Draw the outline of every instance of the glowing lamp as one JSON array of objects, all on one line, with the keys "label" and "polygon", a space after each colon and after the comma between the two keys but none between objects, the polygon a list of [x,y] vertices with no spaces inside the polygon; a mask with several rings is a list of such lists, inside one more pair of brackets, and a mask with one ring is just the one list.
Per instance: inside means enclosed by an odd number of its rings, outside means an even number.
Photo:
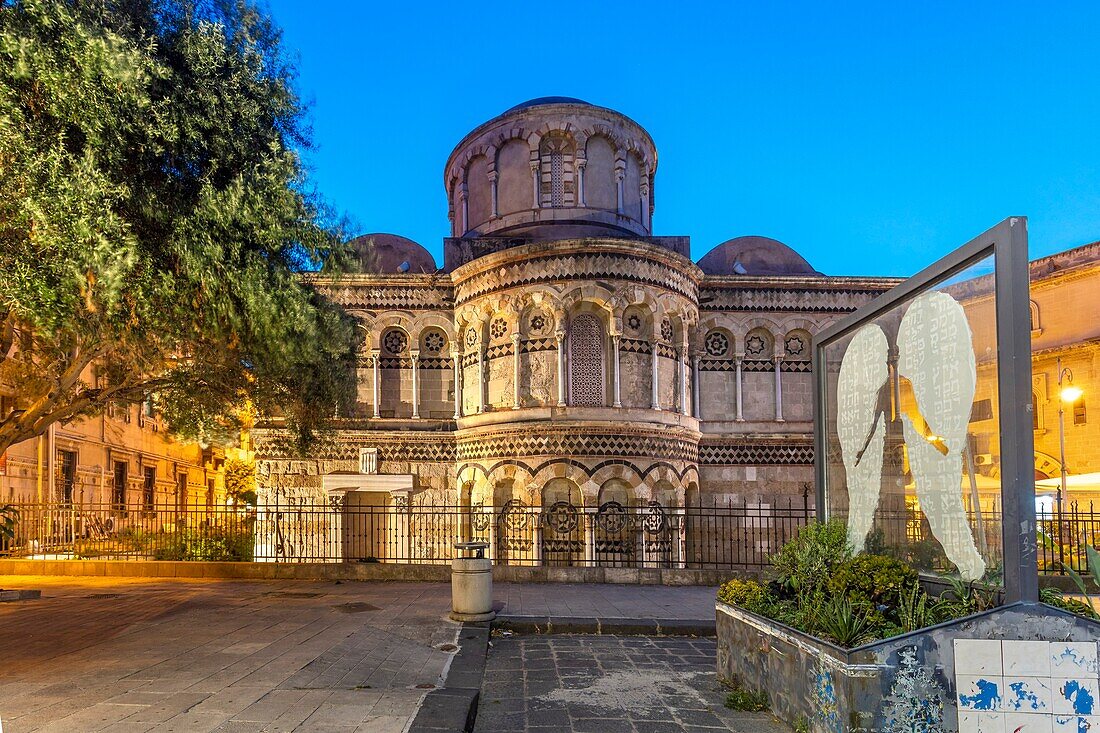
[{"label": "glowing lamp", "polygon": [[1074,403],[1082,396],[1083,392],[1080,388],[1071,384],[1062,389],[1060,395],[1062,400],[1067,403]]}]

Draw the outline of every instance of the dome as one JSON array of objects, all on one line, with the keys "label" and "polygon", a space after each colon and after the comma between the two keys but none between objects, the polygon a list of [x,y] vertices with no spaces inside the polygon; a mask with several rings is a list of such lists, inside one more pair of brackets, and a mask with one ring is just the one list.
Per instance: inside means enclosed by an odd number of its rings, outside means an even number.
[{"label": "dome", "polygon": [[525,101],[510,108],[503,113],[506,114],[516,111],[522,110],[537,106],[553,104],[575,104],[589,106],[594,106],[586,101],[571,97],[561,96],[544,96]]},{"label": "dome", "polygon": [[696,263],[706,275],[816,275],[820,274],[800,255],[788,246],[771,238],[759,236],[744,236],[731,239],[715,247]]},{"label": "dome", "polygon": [[407,272],[415,274],[436,272],[437,268],[433,256],[421,245],[405,237],[387,233],[373,233],[359,236],[349,241],[349,245],[358,255],[362,271],[368,273],[390,274]]}]

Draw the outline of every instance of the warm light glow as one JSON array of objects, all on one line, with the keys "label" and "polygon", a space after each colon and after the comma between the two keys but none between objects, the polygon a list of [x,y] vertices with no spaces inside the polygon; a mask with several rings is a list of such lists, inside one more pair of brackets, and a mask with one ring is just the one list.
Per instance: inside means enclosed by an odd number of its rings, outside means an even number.
[{"label": "warm light glow", "polygon": [[1074,403],[1082,396],[1083,391],[1079,388],[1070,384],[1061,390],[1061,399],[1067,403]]}]

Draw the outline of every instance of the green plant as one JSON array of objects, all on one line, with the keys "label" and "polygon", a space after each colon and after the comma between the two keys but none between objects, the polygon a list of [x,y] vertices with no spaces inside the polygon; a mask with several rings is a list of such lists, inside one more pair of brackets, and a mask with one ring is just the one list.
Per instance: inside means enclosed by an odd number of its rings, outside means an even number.
[{"label": "green plant", "polygon": [[803,716],[798,716],[793,723],[793,728],[796,733],[810,733],[810,727],[808,719]]},{"label": "green plant", "polygon": [[739,711],[761,712],[769,710],[769,698],[766,692],[746,690],[737,683],[733,683],[725,699],[725,707]]},{"label": "green plant", "polygon": [[929,598],[918,582],[914,582],[909,587],[908,591],[901,594],[896,614],[898,619],[899,625],[903,632],[910,632],[937,623],[937,618],[934,603],[929,604]]},{"label": "green plant", "polygon": [[851,549],[847,540],[847,529],[842,521],[834,519],[827,522],[813,522],[800,529],[795,538],[787,542],[771,559],[771,563],[776,572],[776,582],[798,595],[810,594],[826,583],[835,569],[851,557]]},{"label": "green plant", "polygon": [[1047,604],[1075,614],[1100,620],[1100,614],[1097,613],[1090,604],[1075,598],[1066,597],[1061,591],[1055,588],[1048,587],[1040,589],[1040,600]]},{"label": "green plant", "polygon": [[230,459],[225,462],[225,479],[226,495],[236,504],[246,504],[252,506],[257,505],[257,499],[255,473],[255,463],[236,459]]},{"label": "green plant", "polygon": [[835,597],[815,607],[810,615],[814,631],[844,647],[853,647],[871,639],[874,635],[869,612],[853,604],[845,598]]},{"label": "green plant", "polygon": [[19,513],[16,507],[10,504],[0,505],[0,540],[14,538],[14,531],[15,525],[18,519]]},{"label": "green plant", "polygon": [[753,612],[764,613],[770,606],[772,600],[767,588],[756,580],[748,580],[732,579],[721,585],[717,594],[717,599],[721,602],[741,607]]},{"label": "green plant", "polygon": [[896,609],[906,591],[919,581],[917,572],[901,560],[881,555],[861,554],[851,558],[838,567],[827,582],[827,588],[832,594],[846,598],[853,604],[881,613],[889,608]]}]

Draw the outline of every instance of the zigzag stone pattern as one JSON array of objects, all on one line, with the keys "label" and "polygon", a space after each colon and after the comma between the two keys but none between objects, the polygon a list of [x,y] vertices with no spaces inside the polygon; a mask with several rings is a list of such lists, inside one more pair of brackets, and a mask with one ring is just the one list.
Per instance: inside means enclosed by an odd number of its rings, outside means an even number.
[{"label": "zigzag stone pattern", "polygon": [[690,441],[671,438],[663,435],[629,435],[582,431],[578,432],[569,431],[544,434],[519,433],[500,436],[481,436],[473,440],[459,440],[457,450],[458,460],[482,460],[496,458],[539,456],[582,456],[586,457],[627,456],[656,458],[668,460],[695,462],[698,458],[698,446]]},{"label": "zigzag stone pattern", "polygon": [[810,443],[792,443],[725,441],[708,441],[701,442],[699,449],[699,464],[704,465],[731,465],[735,466],[770,465],[813,465],[814,449]]},{"label": "zigzag stone pattern", "polygon": [[700,310],[707,311],[842,313],[851,312],[883,293],[883,289],[860,289],[854,288],[832,289],[780,288],[754,288],[739,286],[717,286],[704,281],[699,294]]}]

